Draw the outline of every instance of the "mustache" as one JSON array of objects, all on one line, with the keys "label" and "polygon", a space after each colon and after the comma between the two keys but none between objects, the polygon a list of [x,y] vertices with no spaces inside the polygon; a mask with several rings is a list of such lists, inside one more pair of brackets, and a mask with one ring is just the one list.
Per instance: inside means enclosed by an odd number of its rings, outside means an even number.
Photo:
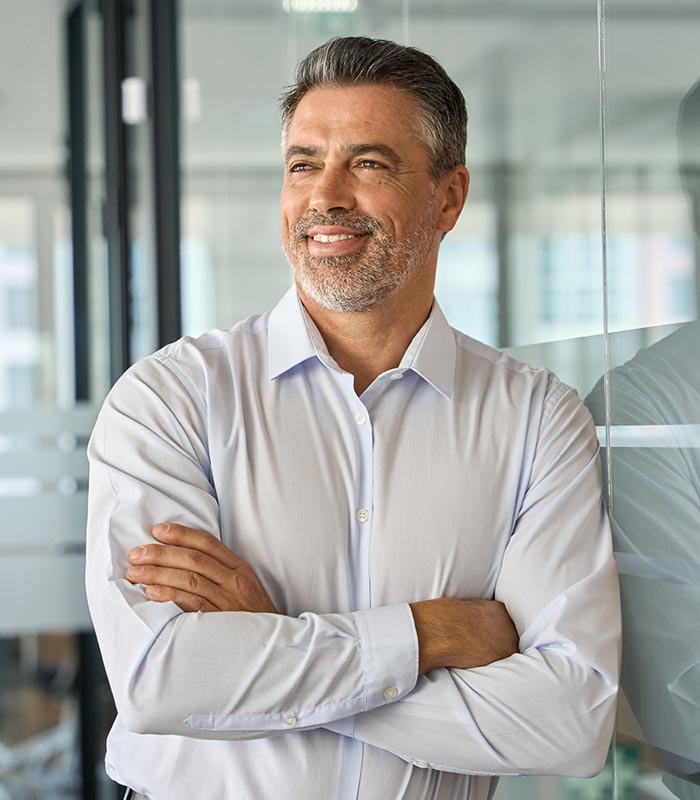
[{"label": "mustache", "polygon": [[293,224],[293,232],[296,239],[305,239],[314,226],[336,226],[348,228],[360,234],[372,234],[382,230],[381,224],[374,218],[354,212],[348,212],[324,214],[316,211],[308,211]]}]

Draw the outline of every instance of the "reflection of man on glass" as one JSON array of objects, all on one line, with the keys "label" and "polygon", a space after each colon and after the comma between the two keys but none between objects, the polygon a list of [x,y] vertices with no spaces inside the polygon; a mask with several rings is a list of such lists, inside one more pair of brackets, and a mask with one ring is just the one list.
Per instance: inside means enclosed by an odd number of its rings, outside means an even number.
[{"label": "reflection of man on glass", "polygon": [[[609,383],[613,426],[625,426],[626,446],[614,447],[611,463],[613,485],[612,512],[614,539],[621,579],[625,641],[623,649],[623,688],[647,741],[653,745],[667,773],[663,781],[678,797],[700,799],[700,359],[700,323],[695,320],[648,348],[641,350],[628,362],[610,372]],[[692,202],[696,227],[700,200],[700,81],[685,97],[680,109],[678,130],[683,182]],[[605,423],[604,388],[602,378],[586,401],[598,424]]]},{"label": "reflection of man on glass", "polygon": [[461,92],[432,57],[388,42],[351,38],[332,41],[306,57],[283,104],[285,175],[282,197],[282,236],[296,284],[272,312],[168,347],[129,370],[107,399],[92,438],[87,582],[92,613],[119,712],[107,746],[109,775],[156,800],[203,798],[488,798],[495,789],[491,775],[543,773],[589,775],[601,769],[612,729],[618,669],[618,593],[607,524],[601,501],[597,446],[591,419],[575,393],[542,369],[532,369],[451,329],[432,297],[439,242],[457,221],[467,195],[466,112]]}]

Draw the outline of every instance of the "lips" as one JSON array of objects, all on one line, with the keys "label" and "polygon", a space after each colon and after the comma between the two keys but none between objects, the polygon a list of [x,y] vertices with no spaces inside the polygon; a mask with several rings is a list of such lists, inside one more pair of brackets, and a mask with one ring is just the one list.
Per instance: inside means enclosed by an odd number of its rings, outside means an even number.
[{"label": "lips", "polygon": [[318,233],[308,237],[318,242],[328,243],[356,238],[362,234],[326,234]]},{"label": "lips", "polygon": [[363,232],[346,228],[340,228],[333,226],[315,227],[307,233],[307,241],[309,253],[313,256],[338,255],[350,253],[359,248],[367,235]]},{"label": "lips", "polygon": [[305,242],[309,255],[319,257],[351,254],[364,248],[369,236],[380,229],[379,222],[371,217],[352,212],[341,214],[323,214],[310,210],[295,222],[292,232],[299,243]]}]

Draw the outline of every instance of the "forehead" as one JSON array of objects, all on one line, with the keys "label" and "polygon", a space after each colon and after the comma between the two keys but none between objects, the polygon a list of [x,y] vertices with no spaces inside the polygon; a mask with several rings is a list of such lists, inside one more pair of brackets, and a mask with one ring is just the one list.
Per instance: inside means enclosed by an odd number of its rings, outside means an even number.
[{"label": "forehead", "polygon": [[399,146],[424,148],[419,131],[419,109],[413,97],[405,91],[390,86],[378,85],[362,85],[358,86],[322,87],[313,88],[301,99],[294,112],[286,131],[286,144],[317,144],[327,140],[337,140],[345,143],[359,139],[365,141],[379,141]]}]

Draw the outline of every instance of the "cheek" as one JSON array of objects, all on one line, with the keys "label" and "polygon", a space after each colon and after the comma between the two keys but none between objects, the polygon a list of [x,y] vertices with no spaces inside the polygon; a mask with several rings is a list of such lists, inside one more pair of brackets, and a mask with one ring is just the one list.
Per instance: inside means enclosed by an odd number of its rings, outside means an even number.
[{"label": "cheek", "polygon": [[281,215],[281,229],[283,236],[288,236],[295,223],[302,217],[306,209],[299,200],[287,192],[283,191],[281,197],[281,203],[280,207]]},{"label": "cheek", "polygon": [[381,186],[378,181],[375,187],[366,187],[367,191],[363,193],[358,193],[358,199],[357,206],[359,210],[379,220],[387,232],[399,232],[408,225],[415,224],[417,220],[424,218],[428,205],[428,199],[422,186],[410,186],[394,184],[384,179]]},{"label": "cheek", "polygon": [[280,219],[280,226],[281,236],[284,241],[288,240],[290,238],[292,229],[296,218],[291,213],[289,209],[283,208]]}]

